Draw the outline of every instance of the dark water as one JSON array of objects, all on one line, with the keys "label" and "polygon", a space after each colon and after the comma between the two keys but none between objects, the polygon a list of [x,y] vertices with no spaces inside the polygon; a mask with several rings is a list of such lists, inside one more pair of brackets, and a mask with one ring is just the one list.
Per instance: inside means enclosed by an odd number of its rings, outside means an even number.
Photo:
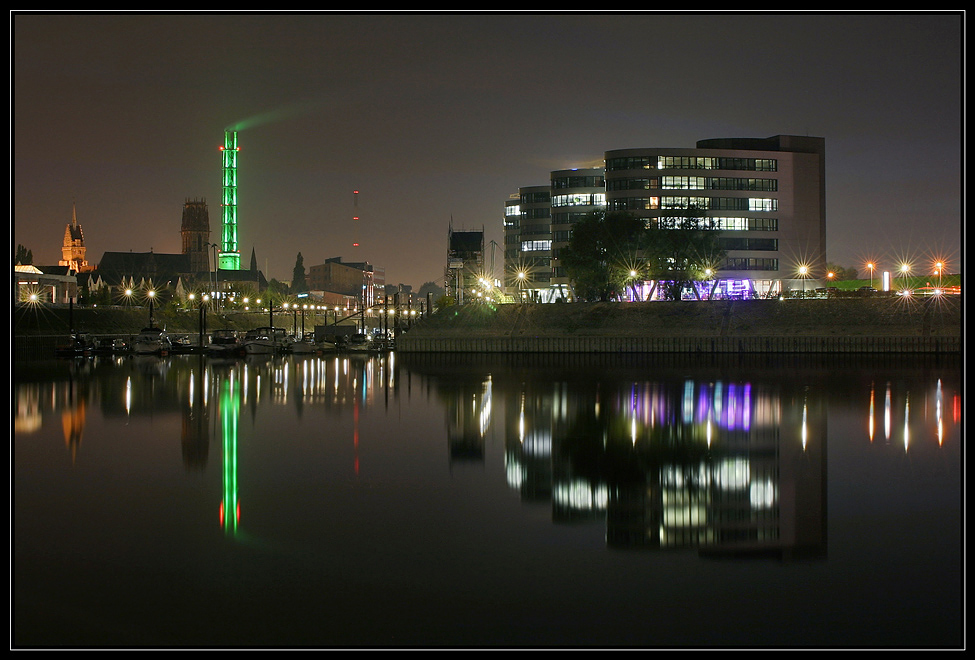
[{"label": "dark water", "polygon": [[676,357],[417,357],[404,354],[376,358],[298,357],[217,362],[196,356],[84,360],[16,366],[12,404],[12,646],[16,647],[237,647],[963,648],[963,579],[962,372],[959,361],[897,357],[837,360],[789,357],[692,361]]}]

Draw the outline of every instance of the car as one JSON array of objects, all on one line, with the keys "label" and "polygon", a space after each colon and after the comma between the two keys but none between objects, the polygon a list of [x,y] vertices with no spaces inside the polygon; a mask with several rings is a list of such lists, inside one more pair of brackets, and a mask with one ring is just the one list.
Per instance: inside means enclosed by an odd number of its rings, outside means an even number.
[{"label": "car", "polygon": [[858,291],[862,293],[876,293],[877,291],[878,290],[871,286],[863,286],[859,287]]}]

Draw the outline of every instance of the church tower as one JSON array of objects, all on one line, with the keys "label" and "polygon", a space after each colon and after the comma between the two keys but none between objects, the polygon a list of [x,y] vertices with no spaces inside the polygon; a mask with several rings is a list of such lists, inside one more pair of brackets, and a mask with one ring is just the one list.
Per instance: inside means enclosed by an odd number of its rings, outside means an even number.
[{"label": "church tower", "polygon": [[77,222],[75,205],[73,203],[72,214],[72,222],[66,226],[62,248],[62,259],[57,263],[61,266],[67,266],[77,272],[83,272],[91,270],[86,259],[86,249],[84,243],[84,238],[82,228]]},{"label": "church tower", "polygon": [[182,253],[189,256],[189,265],[191,272],[200,273],[210,271],[209,263],[210,229],[207,205],[205,199],[191,200],[187,199],[184,203],[182,218],[181,234],[182,240]]}]

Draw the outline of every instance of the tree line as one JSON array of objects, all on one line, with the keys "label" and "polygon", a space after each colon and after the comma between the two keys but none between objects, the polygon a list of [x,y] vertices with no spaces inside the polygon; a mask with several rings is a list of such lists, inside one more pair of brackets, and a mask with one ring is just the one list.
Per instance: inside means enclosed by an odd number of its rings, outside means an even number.
[{"label": "tree line", "polygon": [[625,212],[595,211],[574,226],[569,244],[560,251],[558,258],[573,286],[576,298],[582,301],[604,301],[625,299],[627,287],[635,287],[637,282],[654,280],[665,300],[680,300],[682,292],[696,282],[709,279],[727,252],[720,246],[718,226],[714,219],[706,217],[700,209],[691,206],[648,221]]}]

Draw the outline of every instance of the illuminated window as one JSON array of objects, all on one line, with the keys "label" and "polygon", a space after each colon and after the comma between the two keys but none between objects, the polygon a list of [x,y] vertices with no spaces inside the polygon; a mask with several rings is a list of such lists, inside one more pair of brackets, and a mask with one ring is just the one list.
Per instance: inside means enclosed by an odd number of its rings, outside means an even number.
[{"label": "illuminated window", "polygon": [[524,252],[543,251],[547,251],[551,250],[552,240],[535,240],[533,241],[523,241],[521,244],[521,250]]},{"label": "illuminated window", "polygon": [[748,202],[749,206],[748,210],[753,211],[777,211],[777,200],[765,198],[749,198]]}]

